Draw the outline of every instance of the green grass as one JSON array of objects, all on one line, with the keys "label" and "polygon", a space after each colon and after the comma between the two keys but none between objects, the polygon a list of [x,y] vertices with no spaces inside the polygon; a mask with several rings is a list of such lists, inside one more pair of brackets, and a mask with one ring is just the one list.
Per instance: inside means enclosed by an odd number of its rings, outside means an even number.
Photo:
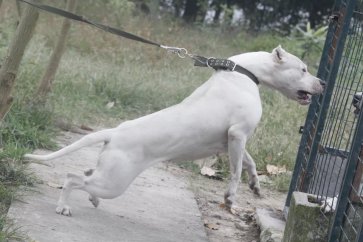
[{"label": "green grass", "polygon": [[50,111],[39,110],[26,104],[21,104],[16,102],[4,120],[0,127],[0,215],[0,241],[12,239],[19,239],[19,234],[16,226],[11,226],[9,222],[6,218],[7,211],[13,199],[19,196],[18,191],[20,187],[24,187],[33,186],[36,178],[31,174],[26,163],[23,162],[22,157],[25,153],[30,151],[35,148],[46,148],[50,149],[55,147],[55,143],[50,138],[54,132],[50,120]]},{"label": "green grass", "polygon": [[[117,37],[83,24],[74,23],[71,29],[66,50],[56,76],[52,91],[45,106],[40,108],[32,104],[39,79],[44,71],[61,24],[61,18],[42,13],[33,38],[30,43],[21,64],[13,94],[15,101],[0,130],[0,203],[5,205],[0,210],[0,229],[4,225],[7,207],[14,197],[19,186],[30,185],[34,182],[21,158],[23,154],[36,148],[54,149],[55,145],[49,137],[56,135],[53,121],[60,117],[78,124],[85,124],[91,126],[114,126],[124,120],[138,117],[164,108],[179,102],[189,95],[193,90],[207,80],[213,71],[209,69],[194,67],[191,59],[182,59],[161,49]],[[126,19],[120,18],[112,9],[94,8],[90,5],[80,7],[80,13],[101,21],[167,45],[185,47],[192,53],[208,56],[226,57],[248,51],[270,51],[280,44],[290,52],[300,55],[303,51],[299,42],[271,33],[265,33],[253,36],[244,32],[227,33],[221,28],[202,26],[189,27],[169,18],[160,20],[137,16]],[[263,117],[247,148],[256,161],[258,170],[265,170],[265,164],[285,165],[292,170],[300,137],[297,130],[304,122],[307,109],[271,90],[260,87],[263,106]],[[10,14],[14,10],[11,4],[4,2],[2,7],[11,9],[5,14],[0,14],[0,61],[5,57],[8,44],[15,29],[16,15]],[[309,53],[306,60],[310,66],[310,71],[314,73],[320,53]],[[290,178],[282,177],[276,181],[277,190],[285,190]],[[228,169],[225,159],[221,159],[218,164],[223,171]],[[105,106],[113,101],[115,106],[110,109]],[[97,6],[101,3],[94,1]]]}]

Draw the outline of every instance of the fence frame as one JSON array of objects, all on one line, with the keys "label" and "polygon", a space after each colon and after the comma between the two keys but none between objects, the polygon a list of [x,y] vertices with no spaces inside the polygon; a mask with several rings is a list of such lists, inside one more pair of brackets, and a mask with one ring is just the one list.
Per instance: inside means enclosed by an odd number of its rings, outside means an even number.
[{"label": "fence frame", "polygon": [[[347,37],[348,36],[353,13],[357,4],[358,0],[335,0],[330,23],[327,34],[318,71],[317,76],[327,82],[324,94],[318,97],[314,97],[308,111],[303,130],[290,185],[284,209],[286,218],[292,195],[294,191],[308,192],[314,172],[314,168],[320,146],[323,130],[325,125],[330,104],[339,71]],[[351,193],[354,176],[357,166],[357,161],[362,147],[363,127],[363,109],[360,113],[353,138],[351,148],[349,152],[327,147],[323,147],[329,154],[340,155],[344,154],[347,158],[346,168],[344,174],[342,182],[342,188],[339,193],[337,205],[328,234],[329,242],[342,240],[340,230],[344,223],[344,215],[348,208],[349,197]],[[363,241],[363,221],[359,227],[355,241]]]}]

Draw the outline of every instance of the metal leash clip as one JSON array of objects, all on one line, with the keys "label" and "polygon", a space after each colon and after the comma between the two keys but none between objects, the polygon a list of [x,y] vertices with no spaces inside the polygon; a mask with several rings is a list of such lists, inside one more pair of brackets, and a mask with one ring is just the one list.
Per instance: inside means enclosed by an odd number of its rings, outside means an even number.
[{"label": "metal leash clip", "polygon": [[185,58],[187,56],[192,56],[189,54],[188,53],[187,49],[183,48],[176,47],[172,47],[161,45],[160,47],[165,49],[169,52],[175,54],[176,54],[181,58]]}]

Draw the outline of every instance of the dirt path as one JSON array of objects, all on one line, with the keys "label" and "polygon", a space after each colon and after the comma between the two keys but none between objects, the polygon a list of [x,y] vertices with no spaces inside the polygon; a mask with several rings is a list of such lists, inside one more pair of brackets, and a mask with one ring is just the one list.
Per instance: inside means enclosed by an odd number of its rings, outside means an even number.
[{"label": "dirt path", "polygon": [[260,232],[255,222],[255,208],[261,208],[270,209],[276,211],[282,210],[286,195],[268,188],[262,185],[262,198],[256,197],[249,189],[246,183],[241,183],[238,190],[237,203],[240,211],[235,215],[228,212],[222,207],[224,192],[227,186],[227,181],[215,180],[199,175],[194,175],[190,172],[183,170],[175,165],[169,165],[169,170],[178,176],[182,175],[190,179],[191,186],[197,201],[207,233],[210,242],[255,242],[259,241]]}]

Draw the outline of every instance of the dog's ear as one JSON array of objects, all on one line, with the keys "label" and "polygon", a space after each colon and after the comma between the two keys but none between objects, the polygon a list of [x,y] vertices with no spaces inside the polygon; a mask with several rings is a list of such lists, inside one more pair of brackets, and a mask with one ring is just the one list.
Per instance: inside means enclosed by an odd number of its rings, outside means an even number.
[{"label": "dog's ear", "polygon": [[281,46],[282,45],[277,46],[272,52],[272,53],[276,62],[283,62],[284,60],[285,54],[286,56],[286,52]]}]

